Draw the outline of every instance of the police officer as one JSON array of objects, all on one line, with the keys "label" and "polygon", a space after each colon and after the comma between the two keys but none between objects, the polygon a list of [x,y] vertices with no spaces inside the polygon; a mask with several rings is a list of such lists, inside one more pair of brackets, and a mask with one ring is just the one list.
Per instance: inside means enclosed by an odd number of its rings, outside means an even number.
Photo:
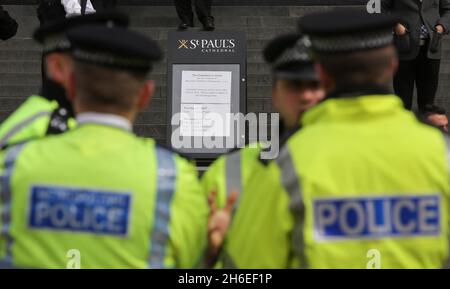
[{"label": "police officer", "polygon": [[[13,144],[51,134],[58,134],[64,132],[74,126],[72,106],[67,98],[59,76],[68,66],[64,64],[67,62],[66,52],[71,48],[64,35],[64,31],[73,27],[93,23],[106,25],[107,24],[123,26],[128,25],[128,16],[117,13],[99,13],[45,22],[34,34],[35,40],[42,44],[44,52],[44,65],[42,90],[40,94],[31,96],[8,118],[0,125],[0,149]],[[47,70],[51,70],[53,77],[48,76]]]},{"label": "police officer", "polygon": [[132,133],[132,124],[138,112],[147,106],[154,91],[154,82],[146,79],[153,63],[161,58],[161,50],[154,41],[121,27],[90,26],[76,27],[67,32],[67,39],[71,45],[72,68],[64,77],[63,84],[76,110],[78,126],[68,133],[43,139],[12,147],[1,156],[1,175],[3,182],[1,188],[2,219],[1,250],[3,259],[17,267],[66,268],[67,256],[78,256],[79,263],[71,261],[69,266],[87,268],[191,268],[199,261],[206,241],[207,203],[201,192],[195,167],[179,156],[156,145],[154,140],[139,138]]},{"label": "police officer", "polygon": [[[286,258],[277,240],[266,239],[261,241],[267,249],[264,253],[265,257],[253,258],[251,248],[243,247],[240,241],[245,234],[245,220],[250,217],[251,211],[247,208],[249,202],[255,202],[261,205],[266,202],[265,198],[260,194],[260,190],[249,189],[259,182],[272,178],[268,176],[267,165],[269,160],[262,157],[263,144],[254,144],[221,157],[212,164],[202,177],[202,182],[205,193],[215,192],[217,211],[238,199],[238,209],[235,208],[235,214],[223,248],[219,266],[239,268],[275,268],[286,265]],[[276,110],[280,112],[282,123],[282,129],[280,129],[281,147],[288,136],[297,130],[300,117],[307,110],[314,106],[324,97],[324,93],[319,84],[319,79],[307,50],[310,44],[308,38],[298,34],[286,34],[273,39],[264,50],[264,57],[267,63],[271,66],[273,79],[273,102]],[[268,214],[268,218],[274,219],[272,215]]]},{"label": "police officer", "polygon": [[438,268],[443,266],[448,256],[448,215],[449,179],[446,142],[439,131],[419,122],[412,113],[404,109],[400,98],[392,94],[388,88],[398,65],[398,60],[392,41],[392,28],[397,19],[387,15],[376,15],[358,10],[342,10],[307,16],[301,20],[301,30],[310,36],[321,81],[327,92],[325,101],[305,113],[302,119],[302,129],[291,137],[280,155],[278,175],[286,193],[277,192],[282,200],[288,195],[290,216],[291,249],[297,265],[309,268]]}]

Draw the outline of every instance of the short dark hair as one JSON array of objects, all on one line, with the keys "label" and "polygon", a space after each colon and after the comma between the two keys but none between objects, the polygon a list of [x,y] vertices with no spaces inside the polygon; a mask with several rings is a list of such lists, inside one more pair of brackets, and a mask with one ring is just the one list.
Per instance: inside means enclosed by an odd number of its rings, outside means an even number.
[{"label": "short dark hair", "polygon": [[141,87],[147,79],[147,75],[143,73],[133,72],[94,65],[78,61],[75,61],[75,72],[77,83],[78,94],[81,101],[85,104],[109,108],[113,108],[126,111],[132,109],[136,101],[136,97]]},{"label": "short dark hair", "polygon": [[321,54],[316,56],[317,60],[335,81],[337,86],[358,85],[358,84],[377,83],[387,81],[384,79],[386,70],[391,65],[392,60],[397,59],[397,55],[393,46],[389,46],[384,48],[365,51],[360,51],[351,53],[339,54]]}]

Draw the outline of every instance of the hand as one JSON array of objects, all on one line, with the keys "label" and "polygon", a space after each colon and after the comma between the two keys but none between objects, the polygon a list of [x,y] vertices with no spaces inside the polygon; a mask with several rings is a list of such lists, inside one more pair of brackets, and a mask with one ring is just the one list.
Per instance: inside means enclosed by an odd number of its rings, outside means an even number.
[{"label": "hand", "polygon": [[443,130],[443,131],[448,133],[448,127],[449,121],[446,115],[444,114],[440,114],[434,113],[429,115],[428,115],[427,119],[429,123],[430,124]]},{"label": "hand", "polygon": [[405,26],[399,23],[395,26],[394,30],[396,35],[400,36],[406,34],[407,30]]},{"label": "hand", "polygon": [[233,209],[236,201],[238,197],[238,193],[234,191],[231,193],[224,208],[217,211],[216,198],[217,200],[217,192],[215,189],[208,198],[209,208],[210,206],[210,212],[208,224],[208,254],[206,262],[208,267],[212,266],[223,244],[230,225],[231,224]]},{"label": "hand", "polygon": [[443,34],[445,30],[443,26],[441,25],[437,25],[435,28],[437,33],[442,34]]}]

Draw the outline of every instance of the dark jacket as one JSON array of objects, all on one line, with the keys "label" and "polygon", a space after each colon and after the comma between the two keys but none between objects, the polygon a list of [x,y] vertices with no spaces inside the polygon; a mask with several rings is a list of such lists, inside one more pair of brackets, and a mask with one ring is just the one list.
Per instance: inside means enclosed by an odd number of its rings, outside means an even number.
[{"label": "dark jacket", "polygon": [[433,59],[441,59],[442,35],[436,32],[435,26],[439,24],[445,28],[445,33],[449,33],[450,23],[450,0],[381,0],[383,13],[392,13],[399,17],[400,21],[407,29],[407,34],[400,36],[394,35],[395,43],[398,49],[401,60],[411,60],[418,56],[420,49],[420,34],[422,23],[425,24],[430,34],[428,45],[428,58]]},{"label": "dark jacket", "polygon": [[2,40],[6,40],[15,36],[17,32],[18,27],[18,23],[0,6],[0,39]]},{"label": "dark jacket", "polygon": [[66,13],[64,7],[59,0],[41,0],[37,9],[37,13],[39,21],[40,21],[41,25],[50,21],[60,20],[65,19],[66,15]]}]

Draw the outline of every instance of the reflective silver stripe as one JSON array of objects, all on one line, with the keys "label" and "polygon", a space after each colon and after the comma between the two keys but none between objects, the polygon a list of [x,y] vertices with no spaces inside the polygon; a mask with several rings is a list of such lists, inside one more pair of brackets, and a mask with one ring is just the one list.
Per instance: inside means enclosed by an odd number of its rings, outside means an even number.
[{"label": "reflective silver stripe", "polygon": [[17,124],[10,130],[8,132],[5,136],[0,139],[0,148],[7,145],[10,139],[19,132],[26,127],[41,117],[47,116],[51,116],[51,112],[45,111],[43,111],[35,114]]},{"label": "reflective silver stripe", "polygon": [[289,150],[288,146],[285,146],[282,150],[278,159],[277,162],[281,170],[281,182],[288,193],[290,197],[290,208],[295,220],[295,226],[292,235],[292,243],[293,253],[300,259],[301,267],[306,268],[308,265],[304,249],[304,205],[302,199],[301,183],[295,168],[295,164]]},{"label": "reflective silver stripe", "polygon": [[12,175],[15,165],[17,159],[25,144],[20,144],[9,149],[5,157],[4,166],[4,170],[2,175],[0,175],[1,180],[0,191],[0,212],[2,222],[2,226],[0,232],[0,238],[5,239],[5,259],[2,261],[4,262],[12,264],[12,249],[13,239],[10,233],[11,215],[11,181]]},{"label": "reflective silver stripe", "polygon": [[149,262],[149,267],[159,269],[164,268],[164,259],[166,254],[166,250],[169,240],[170,207],[174,194],[176,182],[176,168],[174,156],[171,152],[157,147],[156,151],[158,163],[158,172],[157,197],[155,209],[154,222],[151,239]]},{"label": "reflective silver stripe", "polygon": [[242,192],[241,157],[241,152],[240,150],[230,154],[226,156],[225,160],[226,172],[226,186],[227,196],[229,196],[233,191],[237,191],[238,194]]}]

